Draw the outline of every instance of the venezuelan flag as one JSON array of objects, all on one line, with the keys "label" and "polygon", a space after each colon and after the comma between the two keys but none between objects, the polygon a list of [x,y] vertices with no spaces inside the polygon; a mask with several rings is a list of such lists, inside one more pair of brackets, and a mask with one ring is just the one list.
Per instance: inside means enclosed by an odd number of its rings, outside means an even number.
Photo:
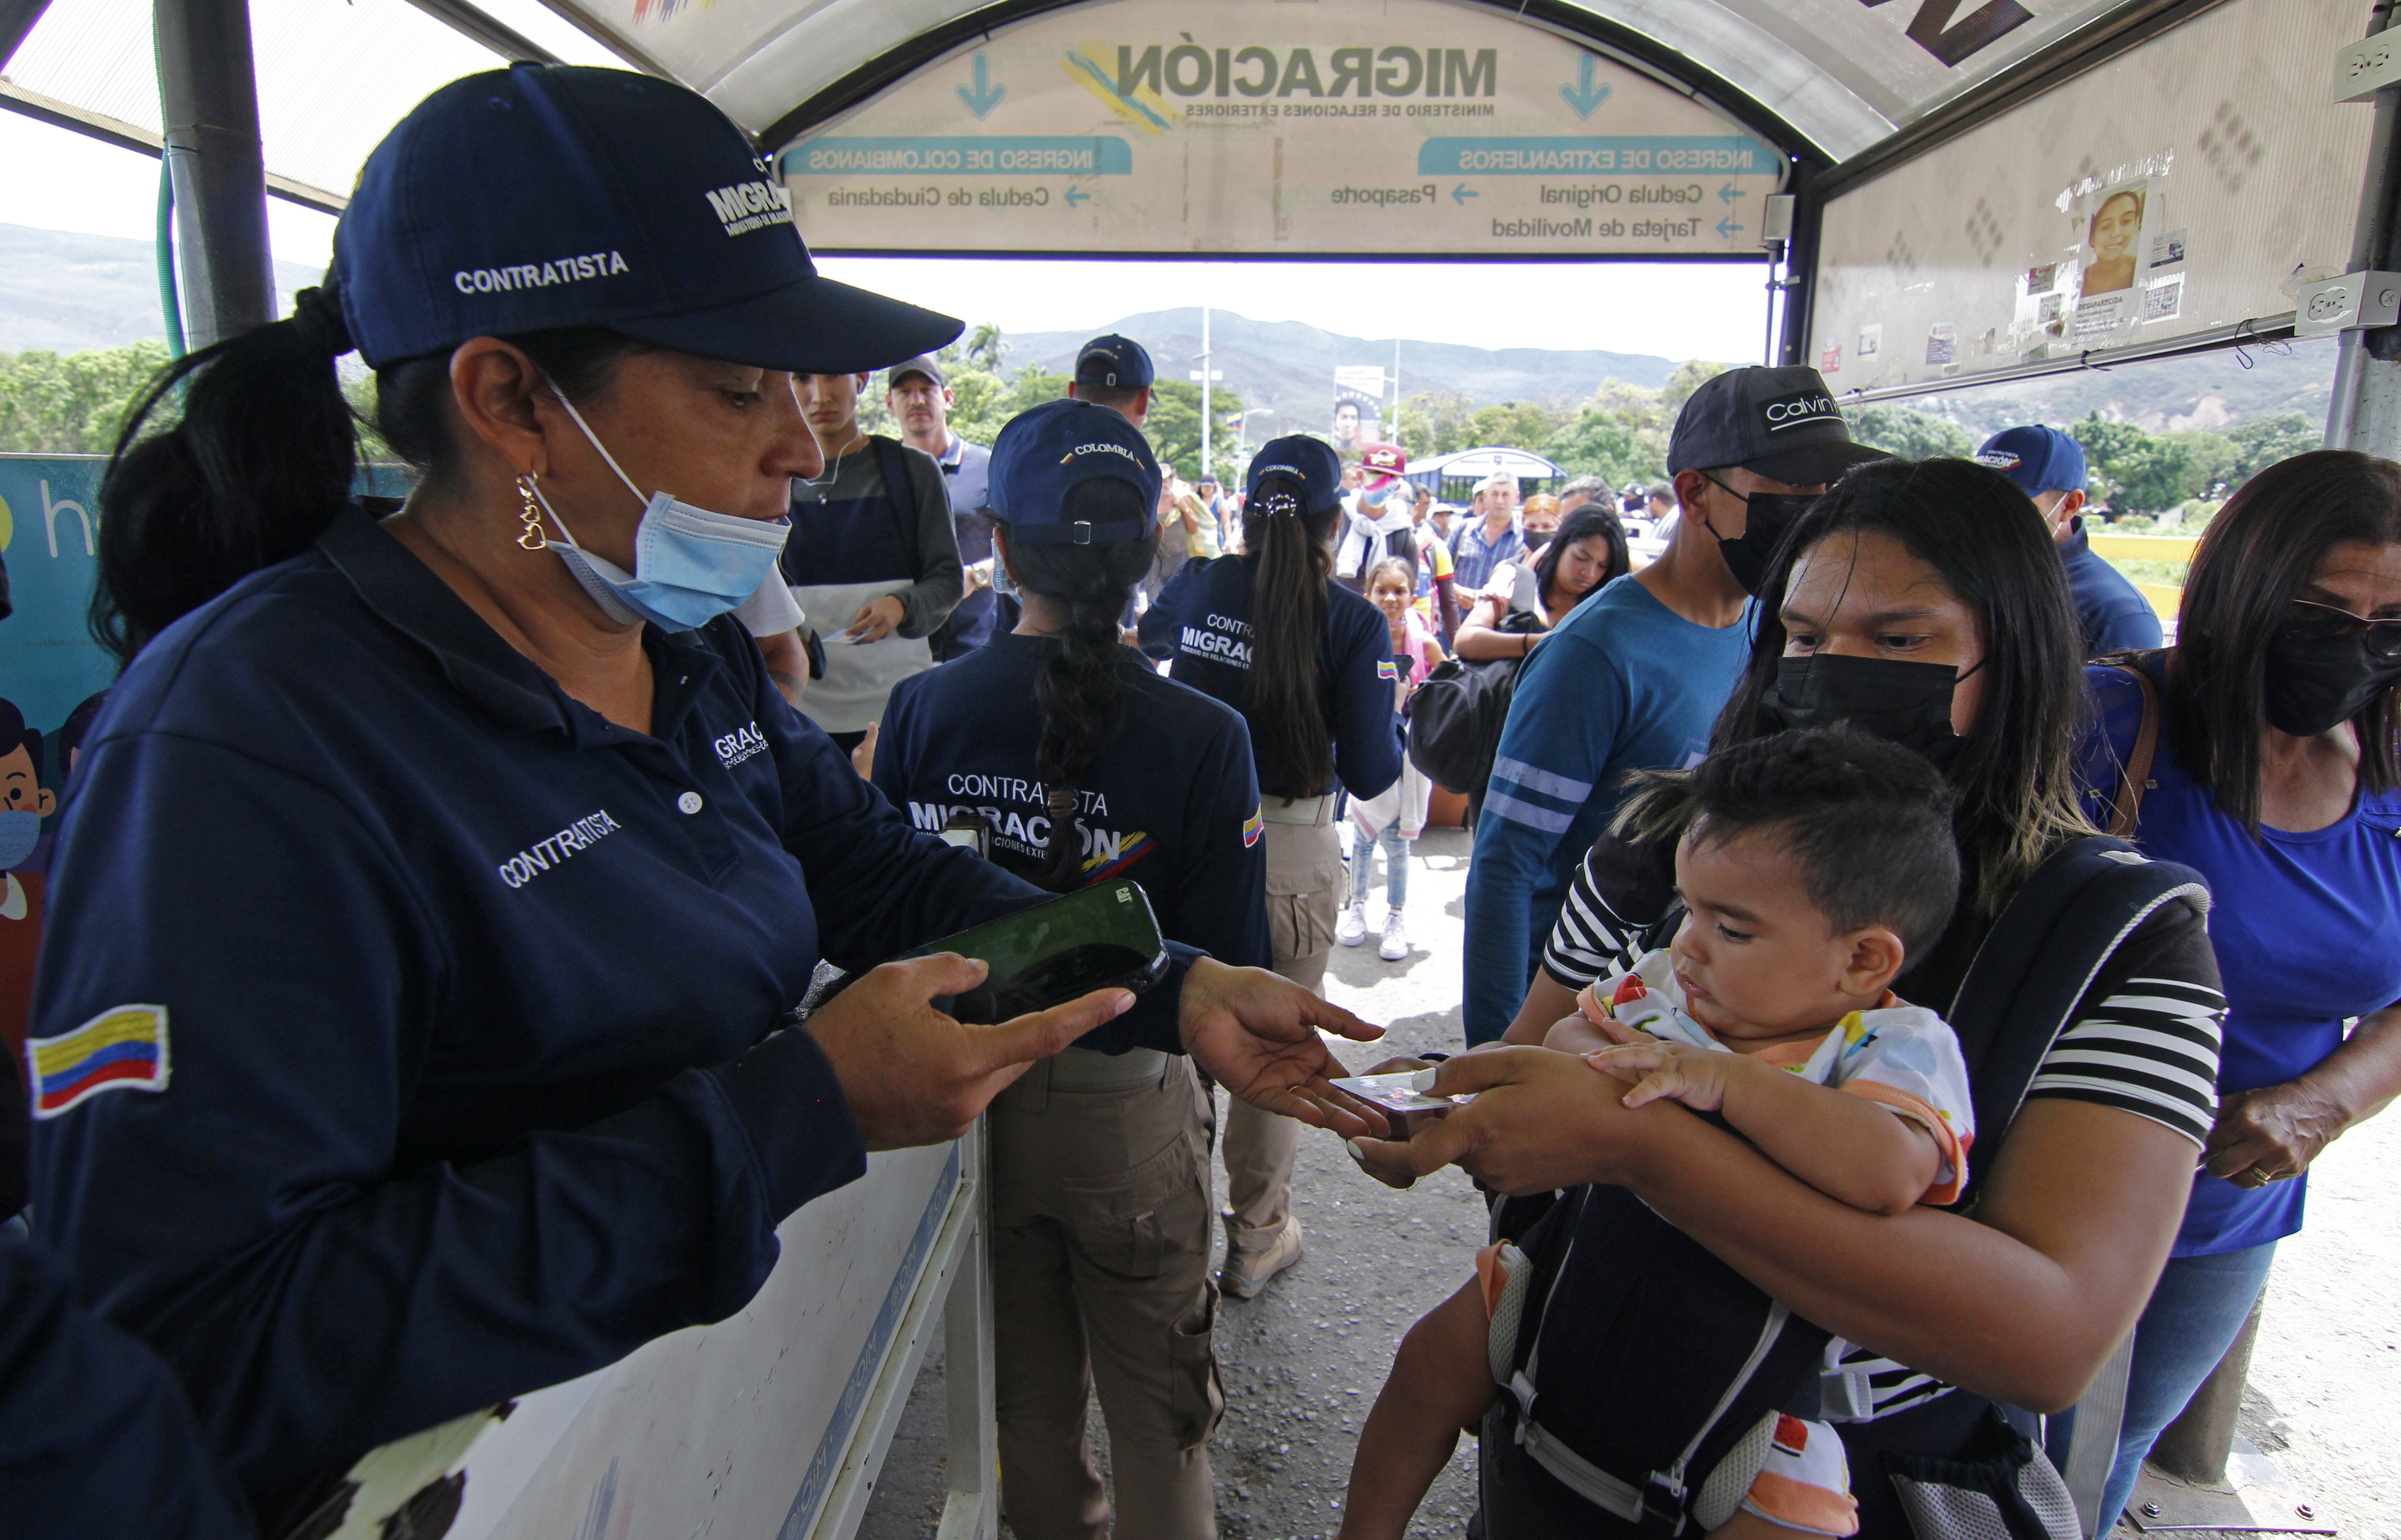
[{"label": "venezuelan flag", "polygon": [[29,1040],[26,1047],[34,1117],[41,1120],[60,1116],[90,1096],[110,1089],[163,1091],[170,1076],[166,1007],[158,1005],[126,1005],[105,1011],[64,1035]]}]

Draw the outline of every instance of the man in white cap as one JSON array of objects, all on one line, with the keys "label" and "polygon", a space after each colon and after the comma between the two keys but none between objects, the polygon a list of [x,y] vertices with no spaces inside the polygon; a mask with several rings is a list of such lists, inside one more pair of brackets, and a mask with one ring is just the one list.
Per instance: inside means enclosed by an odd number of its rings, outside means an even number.
[{"label": "man in white cap", "polygon": [[1516,478],[1496,471],[1476,485],[1472,509],[1478,517],[1462,523],[1450,538],[1457,585],[1462,593],[1480,593],[1502,563],[1522,559],[1529,547],[1516,523],[1520,491]]}]

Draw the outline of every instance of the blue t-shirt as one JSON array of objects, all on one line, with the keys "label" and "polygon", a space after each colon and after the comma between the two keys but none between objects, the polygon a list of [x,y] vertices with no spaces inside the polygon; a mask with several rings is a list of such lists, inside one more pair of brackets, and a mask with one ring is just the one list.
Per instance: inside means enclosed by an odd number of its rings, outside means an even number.
[{"label": "blue t-shirt", "polygon": [[[1135,652],[1118,648],[1123,713],[1078,782],[1076,834],[1083,848],[1081,885],[1124,876],[1142,885],[1162,932],[1236,966],[1267,967],[1272,959],[1265,900],[1265,854],[1249,736],[1242,719],[1228,707],[1156,674]],[[1041,731],[1038,712],[1029,708],[1037,673],[1061,644],[1050,639],[1001,632],[973,653],[901,681],[893,689],[874,761],[874,785],[920,829],[939,831],[953,811],[975,812],[993,827],[992,859],[1003,869],[1032,880],[1044,869],[1052,831],[1036,762]],[[1125,1014],[1079,1039],[1077,1047],[1104,1052],[1179,1042],[1176,992],[1159,986],[1146,992]]]},{"label": "blue t-shirt", "polygon": [[1532,651],[1519,677],[1479,818],[1466,894],[1464,1022],[1470,1044],[1497,1038],[1515,1016],[1581,859],[1626,794],[1616,782],[1626,770],[1686,766],[1706,752],[1709,730],[1749,655],[1751,610],[1726,628],[1707,627],[1676,614],[1630,575],[1614,581],[1585,600]]},{"label": "blue t-shirt", "polygon": [[[2201,871],[2214,890],[2210,927],[2228,1004],[2218,1090],[2223,1094],[2286,1082],[2312,1068],[2342,1043],[2345,1021],[2401,1002],[2401,792],[2361,793],[2350,814],[2326,829],[2294,833],[2263,826],[2256,841],[2181,767],[2162,732],[2134,837],[2146,852]],[[2301,1230],[2307,1176],[2246,1190],[2218,1177],[2198,1173],[2174,1254],[2197,1257],[2250,1248]],[[2096,806],[2118,790],[2121,760],[2135,737],[2141,712],[2140,686],[2117,668],[2092,667],[2086,675],[2103,724],[2085,749],[2080,772]]]},{"label": "blue t-shirt", "polygon": [[[1353,796],[1372,799],[1398,780],[1404,758],[1398,718],[1393,707],[1394,662],[1388,622],[1367,600],[1328,580],[1326,623],[1317,649],[1319,700],[1333,744],[1336,777]],[[1258,558],[1247,557],[1187,561],[1159,595],[1139,625],[1145,651],[1154,657],[1172,657],[1171,677],[1249,715],[1249,679],[1253,643],[1253,584]],[[1263,795],[1290,798],[1301,794],[1261,765],[1258,787]]]},{"label": "blue t-shirt", "polygon": [[2162,644],[2163,635],[2159,614],[2133,583],[2092,551],[2080,516],[2069,540],[2057,546],[2076,610],[2087,658],[2117,653],[2155,649]]}]

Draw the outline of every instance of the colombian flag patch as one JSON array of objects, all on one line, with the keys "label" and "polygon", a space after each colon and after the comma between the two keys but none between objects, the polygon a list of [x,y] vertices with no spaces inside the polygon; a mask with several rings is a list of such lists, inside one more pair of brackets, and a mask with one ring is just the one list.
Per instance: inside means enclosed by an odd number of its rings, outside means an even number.
[{"label": "colombian flag patch", "polygon": [[1377,663],[1378,677],[1380,681],[1396,683],[1400,676],[1396,661],[1386,660]]},{"label": "colombian flag patch", "polygon": [[163,1005],[124,1005],[106,1011],[71,1031],[57,1037],[29,1039],[26,1046],[33,1114],[37,1119],[57,1118],[91,1096],[111,1089],[164,1091],[170,1075],[167,1010]]},{"label": "colombian flag patch", "polygon": [[1243,826],[1242,832],[1243,844],[1246,848],[1255,846],[1263,836],[1264,825],[1263,816],[1255,811]]}]

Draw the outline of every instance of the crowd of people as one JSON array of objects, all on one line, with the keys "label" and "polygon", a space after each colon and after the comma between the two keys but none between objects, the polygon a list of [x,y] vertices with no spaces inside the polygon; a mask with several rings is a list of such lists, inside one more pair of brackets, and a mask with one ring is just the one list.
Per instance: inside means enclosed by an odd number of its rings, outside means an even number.
[{"label": "crowd of people", "polygon": [[[1705,381],[1681,407],[1657,487],[1486,479],[1453,507],[1389,444],[1277,438],[1224,484],[1162,468],[1145,433],[1154,366],[1133,338],[1088,343],[1068,392],[971,446],[947,426],[949,318],[819,277],[784,217],[720,227],[697,191],[753,176],[748,141],[699,95],[619,71],[520,66],[446,87],[369,157],[323,285],[285,320],[191,355],[149,392],[104,482],[95,624],[124,664],[65,786],[28,1049],[30,1226],[0,1242],[0,1488],[14,1533],[224,1536],[310,1533],[366,1451],[742,1309],[776,1262],[775,1225],[890,1148],[943,1142],[989,1117],[1003,1513],[1020,1538],[1212,1535],[1216,1313],[1302,1260],[1295,1157],[1311,1125],[1393,1186],[1458,1164],[1494,1198],[1492,1240],[1458,1292],[1408,1331],[1360,1440],[1341,1534],[1397,1538],[1463,1428],[1480,1433],[1482,1534],[2077,1534],[2032,1415],[2065,1411],[2129,1341],[2130,1382],[2102,1515],[2243,1326],[2324,1148],[2401,1089],[2401,467],[2346,450],[2306,453],[2253,475],[2202,537],[2175,638],[2084,542],[2082,454],[2052,428],[2012,428],[1970,460],[1899,461],[1854,439],[1814,370],[1744,367]],[[1365,945],[1376,857],[1386,871],[1380,959],[1406,965],[1408,868],[1436,797],[1407,750],[1413,693],[1461,668],[1511,669],[1510,708],[1473,807],[1461,1052],[1379,1064],[1422,1098],[1408,1118],[1347,1091],[1330,1040],[1379,1034],[1321,996],[1333,947]],[[925,942],[1118,878],[1140,884],[1168,941],[1168,974],[993,1024],[942,1013],[982,969]],[[354,350],[376,373],[377,428],[418,475],[397,506],[352,496],[357,449],[335,361]],[[485,293],[449,281],[532,241],[642,256],[557,285]],[[858,403],[879,375],[900,438],[864,433]],[[1098,1394],[1114,1480],[1093,1467],[1084,1419]]]}]

